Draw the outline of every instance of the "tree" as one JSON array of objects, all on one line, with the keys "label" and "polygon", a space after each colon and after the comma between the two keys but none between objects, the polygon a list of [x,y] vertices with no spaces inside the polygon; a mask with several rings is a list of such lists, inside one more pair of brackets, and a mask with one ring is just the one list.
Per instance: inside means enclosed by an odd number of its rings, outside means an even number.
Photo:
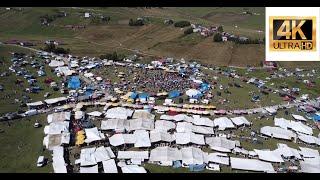
[{"label": "tree", "polygon": [[221,26],[220,25],[217,29],[218,32],[223,32],[223,27]]},{"label": "tree", "polygon": [[213,38],[213,41],[216,42],[221,42],[222,40],[222,35],[220,33],[216,33]]},{"label": "tree", "polygon": [[192,24],[188,21],[179,21],[174,24],[175,27],[179,27],[183,28],[184,27],[189,26]]},{"label": "tree", "polygon": [[193,33],[193,28],[189,27],[191,28],[186,29],[184,32],[185,36],[186,35]]}]

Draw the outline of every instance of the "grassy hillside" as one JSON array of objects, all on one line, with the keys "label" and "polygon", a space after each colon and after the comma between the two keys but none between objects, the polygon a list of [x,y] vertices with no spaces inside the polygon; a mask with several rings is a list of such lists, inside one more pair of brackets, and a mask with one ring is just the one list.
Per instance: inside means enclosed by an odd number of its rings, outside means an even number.
[{"label": "grassy hillside", "polygon": [[[153,8],[149,9],[145,8],[131,8],[119,7],[97,8],[62,8],[57,7],[53,8],[22,8],[20,11],[17,7],[9,11],[2,8],[0,10],[0,41],[13,40],[11,39],[32,41],[37,44],[37,48],[43,47],[43,42],[48,39],[53,39],[65,42],[64,47],[70,48],[72,54],[84,56],[98,56],[104,53],[115,51],[127,53],[131,53],[137,50],[151,56],[170,56],[178,58],[189,58],[216,65],[235,65],[239,66],[254,65],[259,65],[264,58],[264,46],[260,45],[236,45],[232,43],[212,43],[212,37],[204,38],[197,34],[193,34],[184,36],[183,29],[173,27],[173,25],[169,26],[163,24],[164,19],[173,19],[174,21],[185,20],[206,25],[223,25],[225,31],[240,35],[256,38],[263,38],[265,34],[257,31],[264,30],[264,8],[224,7],[185,7]],[[111,21],[107,23],[93,24],[90,19],[83,18],[86,11],[98,16],[102,15],[111,17]],[[68,16],[55,19],[49,26],[42,26],[40,22],[40,17],[46,15],[50,16],[60,12],[66,12]],[[132,27],[128,25],[129,18],[148,17],[149,23],[141,27]],[[65,25],[82,25],[87,28],[74,30],[65,28]],[[255,14],[252,15],[243,14],[244,10]]]}]

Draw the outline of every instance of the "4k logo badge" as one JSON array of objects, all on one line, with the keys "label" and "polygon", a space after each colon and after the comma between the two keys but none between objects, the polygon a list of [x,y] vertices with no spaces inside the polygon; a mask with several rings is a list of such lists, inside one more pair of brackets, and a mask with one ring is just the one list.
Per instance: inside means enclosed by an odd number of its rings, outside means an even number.
[{"label": "4k logo badge", "polygon": [[282,17],[276,16],[269,16],[269,45],[270,51],[316,51],[316,17],[302,17],[286,16]]}]

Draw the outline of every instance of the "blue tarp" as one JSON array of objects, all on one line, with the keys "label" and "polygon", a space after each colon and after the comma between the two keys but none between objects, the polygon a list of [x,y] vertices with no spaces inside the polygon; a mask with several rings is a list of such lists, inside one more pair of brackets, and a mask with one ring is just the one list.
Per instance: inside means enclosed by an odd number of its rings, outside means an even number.
[{"label": "blue tarp", "polygon": [[178,168],[182,167],[182,165],[180,161],[178,159],[177,161],[173,161],[173,168]]},{"label": "blue tarp", "polygon": [[314,114],[312,118],[316,121],[320,121],[320,116],[315,114]]},{"label": "blue tarp", "polygon": [[135,92],[133,92],[130,96],[131,99],[136,99],[138,96],[139,95]]},{"label": "blue tarp", "polygon": [[206,165],[204,164],[199,164],[201,165],[195,164],[190,164],[189,166],[189,170],[195,172],[203,171]]},{"label": "blue tarp", "polygon": [[140,99],[147,99],[149,96],[149,94],[147,93],[141,93],[138,95]]},{"label": "blue tarp", "polygon": [[74,89],[75,90],[79,88],[80,88],[81,84],[79,77],[80,76],[71,76],[70,80],[69,78],[68,87],[70,89]]},{"label": "blue tarp", "polygon": [[91,86],[89,86],[86,88],[85,95],[86,96],[91,96],[93,94],[94,90],[95,89]]},{"label": "blue tarp", "polygon": [[208,83],[201,83],[199,91],[204,92],[209,90],[210,86]]},{"label": "blue tarp", "polygon": [[171,90],[168,94],[170,99],[171,98],[175,98],[180,96],[180,92],[178,90],[174,90],[172,92]]}]

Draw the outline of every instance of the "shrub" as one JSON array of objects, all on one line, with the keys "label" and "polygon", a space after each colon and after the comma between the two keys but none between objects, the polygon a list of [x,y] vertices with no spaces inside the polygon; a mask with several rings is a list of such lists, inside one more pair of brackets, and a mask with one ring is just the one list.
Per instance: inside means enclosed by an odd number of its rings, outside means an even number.
[{"label": "shrub", "polygon": [[140,19],[136,20],[130,19],[129,22],[129,26],[143,26],[144,24],[143,20]]},{"label": "shrub", "polygon": [[216,42],[221,42],[222,40],[222,35],[220,33],[216,33],[213,37],[213,41]]},{"label": "shrub", "polygon": [[185,36],[186,35],[193,33],[193,28],[189,27],[191,28],[186,29],[184,32]]}]

